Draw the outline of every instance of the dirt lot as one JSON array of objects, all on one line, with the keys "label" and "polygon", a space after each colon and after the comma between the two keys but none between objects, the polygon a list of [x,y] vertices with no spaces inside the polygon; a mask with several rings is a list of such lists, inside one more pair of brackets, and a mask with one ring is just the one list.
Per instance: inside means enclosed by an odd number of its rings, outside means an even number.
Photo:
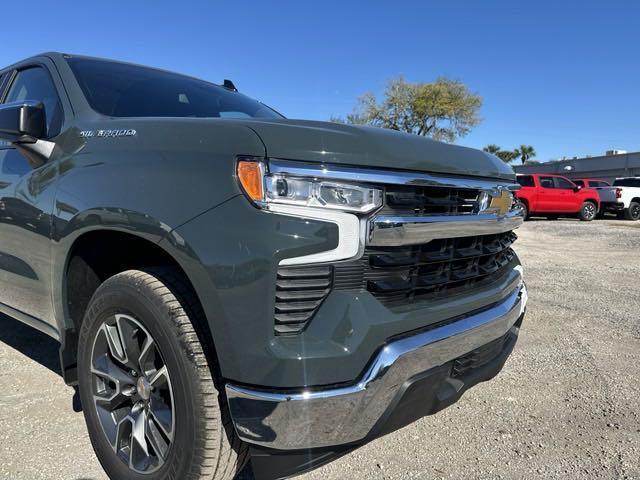
[{"label": "dirt lot", "polygon": [[[480,478],[640,478],[640,225],[612,220],[585,223],[563,220],[559,221],[530,221],[520,231],[516,248],[524,264],[530,295],[529,311],[516,350],[503,371],[495,380],[472,389],[453,407],[374,442],[325,467],[300,478],[306,480]],[[54,479],[106,479],[90,448],[81,415],[72,411],[73,390],[65,387],[57,371],[56,343],[8,318],[0,319],[0,478],[19,480]]]}]

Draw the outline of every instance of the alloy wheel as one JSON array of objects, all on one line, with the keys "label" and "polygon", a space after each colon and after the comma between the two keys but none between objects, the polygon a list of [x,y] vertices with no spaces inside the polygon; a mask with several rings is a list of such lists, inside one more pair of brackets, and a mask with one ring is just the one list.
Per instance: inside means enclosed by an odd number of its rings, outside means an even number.
[{"label": "alloy wheel", "polygon": [[596,215],[597,211],[595,205],[589,202],[585,204],[584,209],[584,217],[588,219],[593,219]]},{"label": "alloy wheel", "polygon": [[174,436],[175,427],[174,398],[168,370],[157,344],[147,330],[133,317],[123,314],[117,314],[104,321],[98,330],[93,343],[91,372],[94,404],[103,432],[118,458],[136,473],[148,474],[158,470],[166,461]]},{"label": "alloy wheel", "polygon": [[635,203],[631,208],[631,217],[633,220],[637,220],[640,219],[640,204]]}]

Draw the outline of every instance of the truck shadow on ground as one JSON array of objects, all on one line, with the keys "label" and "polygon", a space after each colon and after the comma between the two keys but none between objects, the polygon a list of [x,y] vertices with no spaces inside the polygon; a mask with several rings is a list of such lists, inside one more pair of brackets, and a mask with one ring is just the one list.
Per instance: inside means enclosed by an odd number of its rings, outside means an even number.
[{"label": "truck shadow on ground", "polygon": [[58,353],[60,344],[50,337],[10,317],[0,313],[0,341],[42,365],[56,374],[61,375]]},{"label": "truck shadow on ground", "polygon": [[[60,376],[62,376],[59,359],[59,343],[55,340],[47,335],[0,312],[0,341],[31,359]],[[76,387],[72,401],[72,406],[75,412],[81,412],[82,408],[77,388]]]}]

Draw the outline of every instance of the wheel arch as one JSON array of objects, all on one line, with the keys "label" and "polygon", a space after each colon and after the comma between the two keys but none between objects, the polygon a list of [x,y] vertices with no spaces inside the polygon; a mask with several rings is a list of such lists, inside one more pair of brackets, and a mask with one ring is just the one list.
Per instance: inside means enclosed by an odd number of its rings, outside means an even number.
[{"label": "wheel arch", "polygon": [[595,204],[598,209],[600,206],[600,202],[599,198],[595,197],[588,197],[583,200],[583,204],[585,202],[590,202]]},{"label": "wheel arch", "polygon": [[527,209],[528,212],[531,213],[531,207],[530,202],[528,198],[523,196],[517,196],[517,201],[519,201],[524,204]]},{"label": "wheel arch", "polygon": [[[58,285],[57,304],[61,344],[60,351],[61,368],[65,382],[71,385],[77,384],[77,350],[78,334],[86,310],[93,294],[100,284],[110,277],[123,271],[135,269],[170,268],[177,273],[186,288],[191,289],[198,304],[196,308],[202,309],[200,298],[186,267],[179,261],[171,243],[143,233],[123,229],[102,227],[89,229],[75,236],[66,252],[59,281],[53,285]],[[214,353],[213,337],[209,329],[208,322],[204,321],[201,325],[194,325],[202,341],[210,344]]]}]

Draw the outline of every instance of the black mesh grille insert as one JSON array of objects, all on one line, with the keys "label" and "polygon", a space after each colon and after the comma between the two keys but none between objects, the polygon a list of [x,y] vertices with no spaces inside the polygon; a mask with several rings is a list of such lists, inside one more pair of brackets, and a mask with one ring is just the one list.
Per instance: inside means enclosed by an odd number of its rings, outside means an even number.
[{"label": "black mesh grille insert", "polygon": [[277,273],[275,311],[275,331],[276,335],[296,334],[302,331],[317,309],[329,293],[332,285],[333,270],[331,266],[301,266],[299,267],[279,267]]},{"label": "black mesh grille insert", "polygon": [[499,234],[436,240],[421,245],[394,247],[368,247],[360,261],[336,265],[334,285],[340,289],[366,289],[388,306],[396,306],[414,302],[435,296],[449,294],[478,285],[482,282],[491,282],[504,274],[505,268],[515,256],[510,247],[517,237],[513,232]]},{"label": "black mesh grille insert", "polygon": [[385,187],[385,201],[381,214],[408,215],[460,215],[478,213],[480,191],[475,189],[461,189],[419,186],[401,186],[391,185]]}]

